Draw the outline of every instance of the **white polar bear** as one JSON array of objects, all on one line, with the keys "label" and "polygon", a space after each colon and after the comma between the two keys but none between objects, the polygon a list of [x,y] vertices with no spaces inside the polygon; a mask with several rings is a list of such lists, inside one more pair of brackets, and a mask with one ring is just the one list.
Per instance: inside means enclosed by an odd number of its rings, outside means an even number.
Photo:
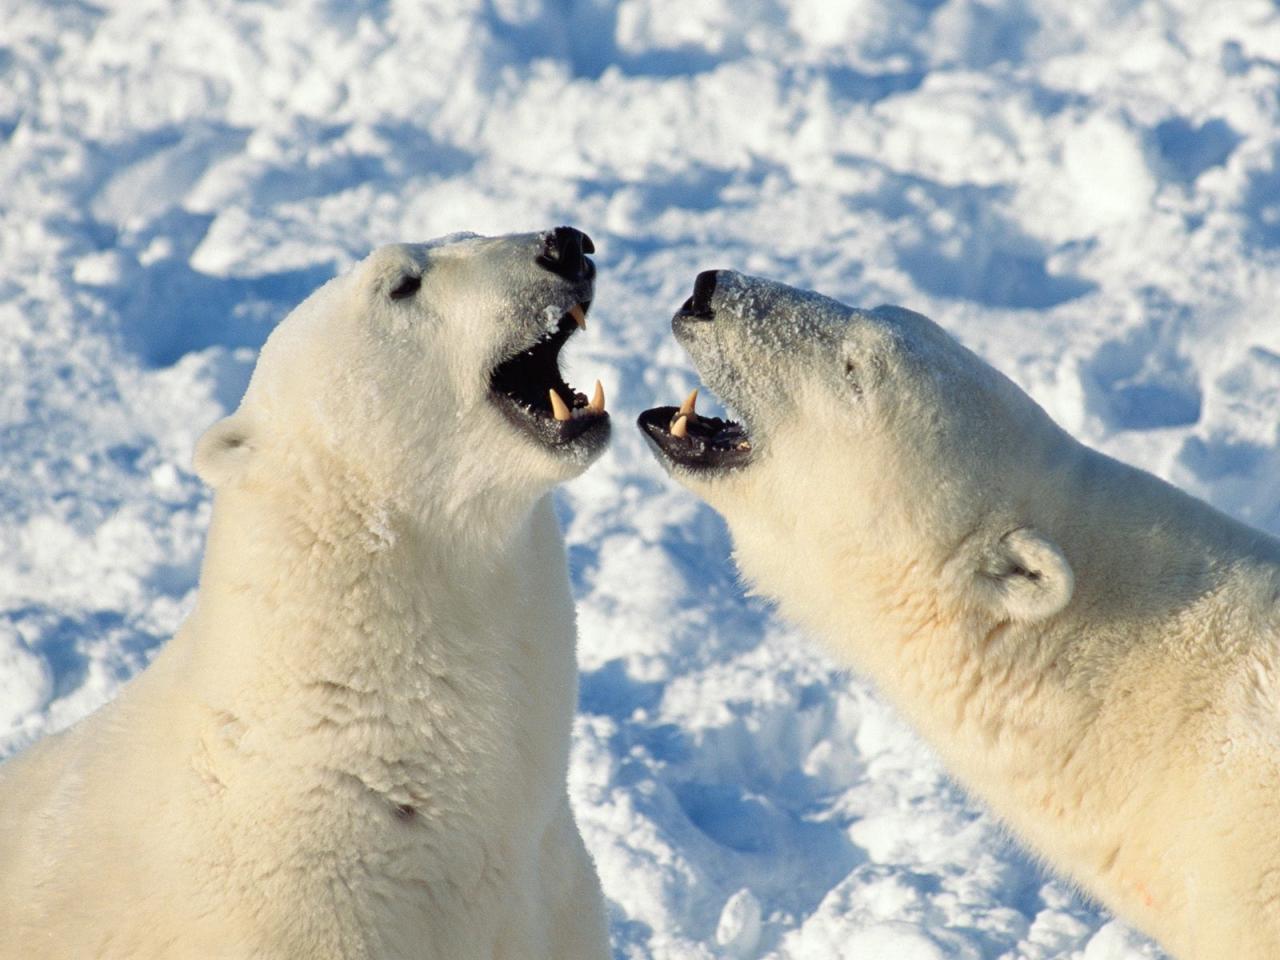
[{"label": "white polar bear", "polygon": [[953,772],[1042,856],[1181,958],[1251,960],[1280,957],[1280,544],[1148,475],[1078,444],[1019,389],[924,317],[898,307],[854,310],[824,297],[727,271],[704,272],[672,325],[709,386],[743,416],[743,424],[698,416],[691,403],[646,411],[639,424],[669,472],[726,516],[743,574],[874,680],[934,745]]},{"label": "white polar bear", "polygon": [[554,484],[579,474],[608,442],[609,422],[600,392],[591,402],[565,385],[556,366],[560,347],[583,320],[594,289],[590,240],[574,229],[387,247],[314,293],[281,323],[266,342],[241,407],[200,440],[196,469],[217,488],[196,609],[147,670],[100,712],[0,767],[0,958],[414,960],[607,958],[608,941],[601,889],[569,808],[565,778],[576,692],[575,629],[564,551],[548,494]]}]

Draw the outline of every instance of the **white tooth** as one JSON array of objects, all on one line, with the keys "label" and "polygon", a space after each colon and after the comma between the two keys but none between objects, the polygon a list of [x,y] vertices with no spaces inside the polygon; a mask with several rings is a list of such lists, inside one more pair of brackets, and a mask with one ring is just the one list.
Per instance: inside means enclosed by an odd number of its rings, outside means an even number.
[{"label": "white tooth", "polygon": [[586,329],[586,316],[584,308],[581,304],[575,304],[568,312],[579,328]]},{"label": "white tooth", "polygon": [[670,434],[674,437],[683,438],[687,435],[688,417],[684,415],[679,415],[670,429]]},{"label": "white tooth", "polygon": [[554,417],[558,421],[568,421],[571,417],[571,413],[569,408],[554,388],[550,388],[549,395]]},{"label": "white tooth", "polygon": [[595,413],[605,413],[605,394],[601,382],[597,379],[594,389],[593,396],[587,407],[587,409]]},{"label": "white tooth", "polygon": [[694,388],[680,407],[678,413],[689,417],[692,421],[696,421],[696,401],[698,394],[698,389]]}]

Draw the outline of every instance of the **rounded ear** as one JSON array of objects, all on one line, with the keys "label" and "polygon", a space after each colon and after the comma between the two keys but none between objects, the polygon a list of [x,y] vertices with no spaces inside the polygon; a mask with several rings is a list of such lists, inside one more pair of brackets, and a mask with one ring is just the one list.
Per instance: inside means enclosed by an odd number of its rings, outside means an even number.
[{"label": "rounded ear", "polygon": [[197,442],[193,460],[193,465],[198,476],[211,487],[216,488],[241,474],[250,461],[255,450],[254,432],[244,416],[238,413],[218,421],[205,432]]},{"label": "rounded ear", "polygon": [[1071,599],[1074,589],[1074,576],[1071,566],[1057,544],[1031,526],[1009,531],[985,551],[978,573],[979,586],[989,595],[990,602],[1009,620],[1026,623],[1044,620],[1061,611]]}]

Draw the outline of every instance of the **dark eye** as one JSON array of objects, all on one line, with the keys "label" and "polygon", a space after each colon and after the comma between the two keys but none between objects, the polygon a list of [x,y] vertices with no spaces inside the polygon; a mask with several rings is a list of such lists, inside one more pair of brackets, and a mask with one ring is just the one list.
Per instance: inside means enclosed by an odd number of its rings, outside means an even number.
[{"label": "dark eye", "polygon": [[411,296],[417,292],[421,285],[421,276],[404,276],[394,288],[389,293],[390,298],[394,300],[400,300]]},{"label": "dark eye", "polygon": [[862,387],[860,373],[857,365],[851,360],[846,360],[844,364],[844,375],[852,390],[855,396],[862,396]]}]

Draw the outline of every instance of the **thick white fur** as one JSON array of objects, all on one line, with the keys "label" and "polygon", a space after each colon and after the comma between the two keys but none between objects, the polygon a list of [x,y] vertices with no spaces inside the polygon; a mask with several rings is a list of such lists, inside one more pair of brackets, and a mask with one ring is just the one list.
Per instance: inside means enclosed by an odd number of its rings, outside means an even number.
[{"label": "thick white fur", "polygon": [[[0,767],[0,958],[464,960],[606,958],[608,945],[601,891],[569,808],[565,784],[570,727],[576,697],[575,630],[564,552],[547,491],[586,465],[552,454],[510,426],[486,398],[486,371],[515,344],[533,341],[546,317],[583,298],[535,264],[537,235],[384,248],[310,297],[280,324],[265,346],[241,408],[202,439],[196,465],[217,490],[196,610],[146,671],[97,714]],[[423,286],[415,297],[393,301],[387,294],[403,276],[420,274]]]},{"label": "thick white fur", "polygon": [[895,307],[859,312],[811,294],[721,271],[714,299],[715,321],[676,326],[709,385],[747,417],[757,456],[745,469],[715,476],[672,466],[673,473],[726,516],[743,573],[789,615],[823,635],[840,655],[869,674],[937,749],[950,769],[1042,857],[1183,960],[1274,960],[1280,952],[1280,545],[1149,475],[1082,446],[1057,427],[1024,393],[925,318]]}]

